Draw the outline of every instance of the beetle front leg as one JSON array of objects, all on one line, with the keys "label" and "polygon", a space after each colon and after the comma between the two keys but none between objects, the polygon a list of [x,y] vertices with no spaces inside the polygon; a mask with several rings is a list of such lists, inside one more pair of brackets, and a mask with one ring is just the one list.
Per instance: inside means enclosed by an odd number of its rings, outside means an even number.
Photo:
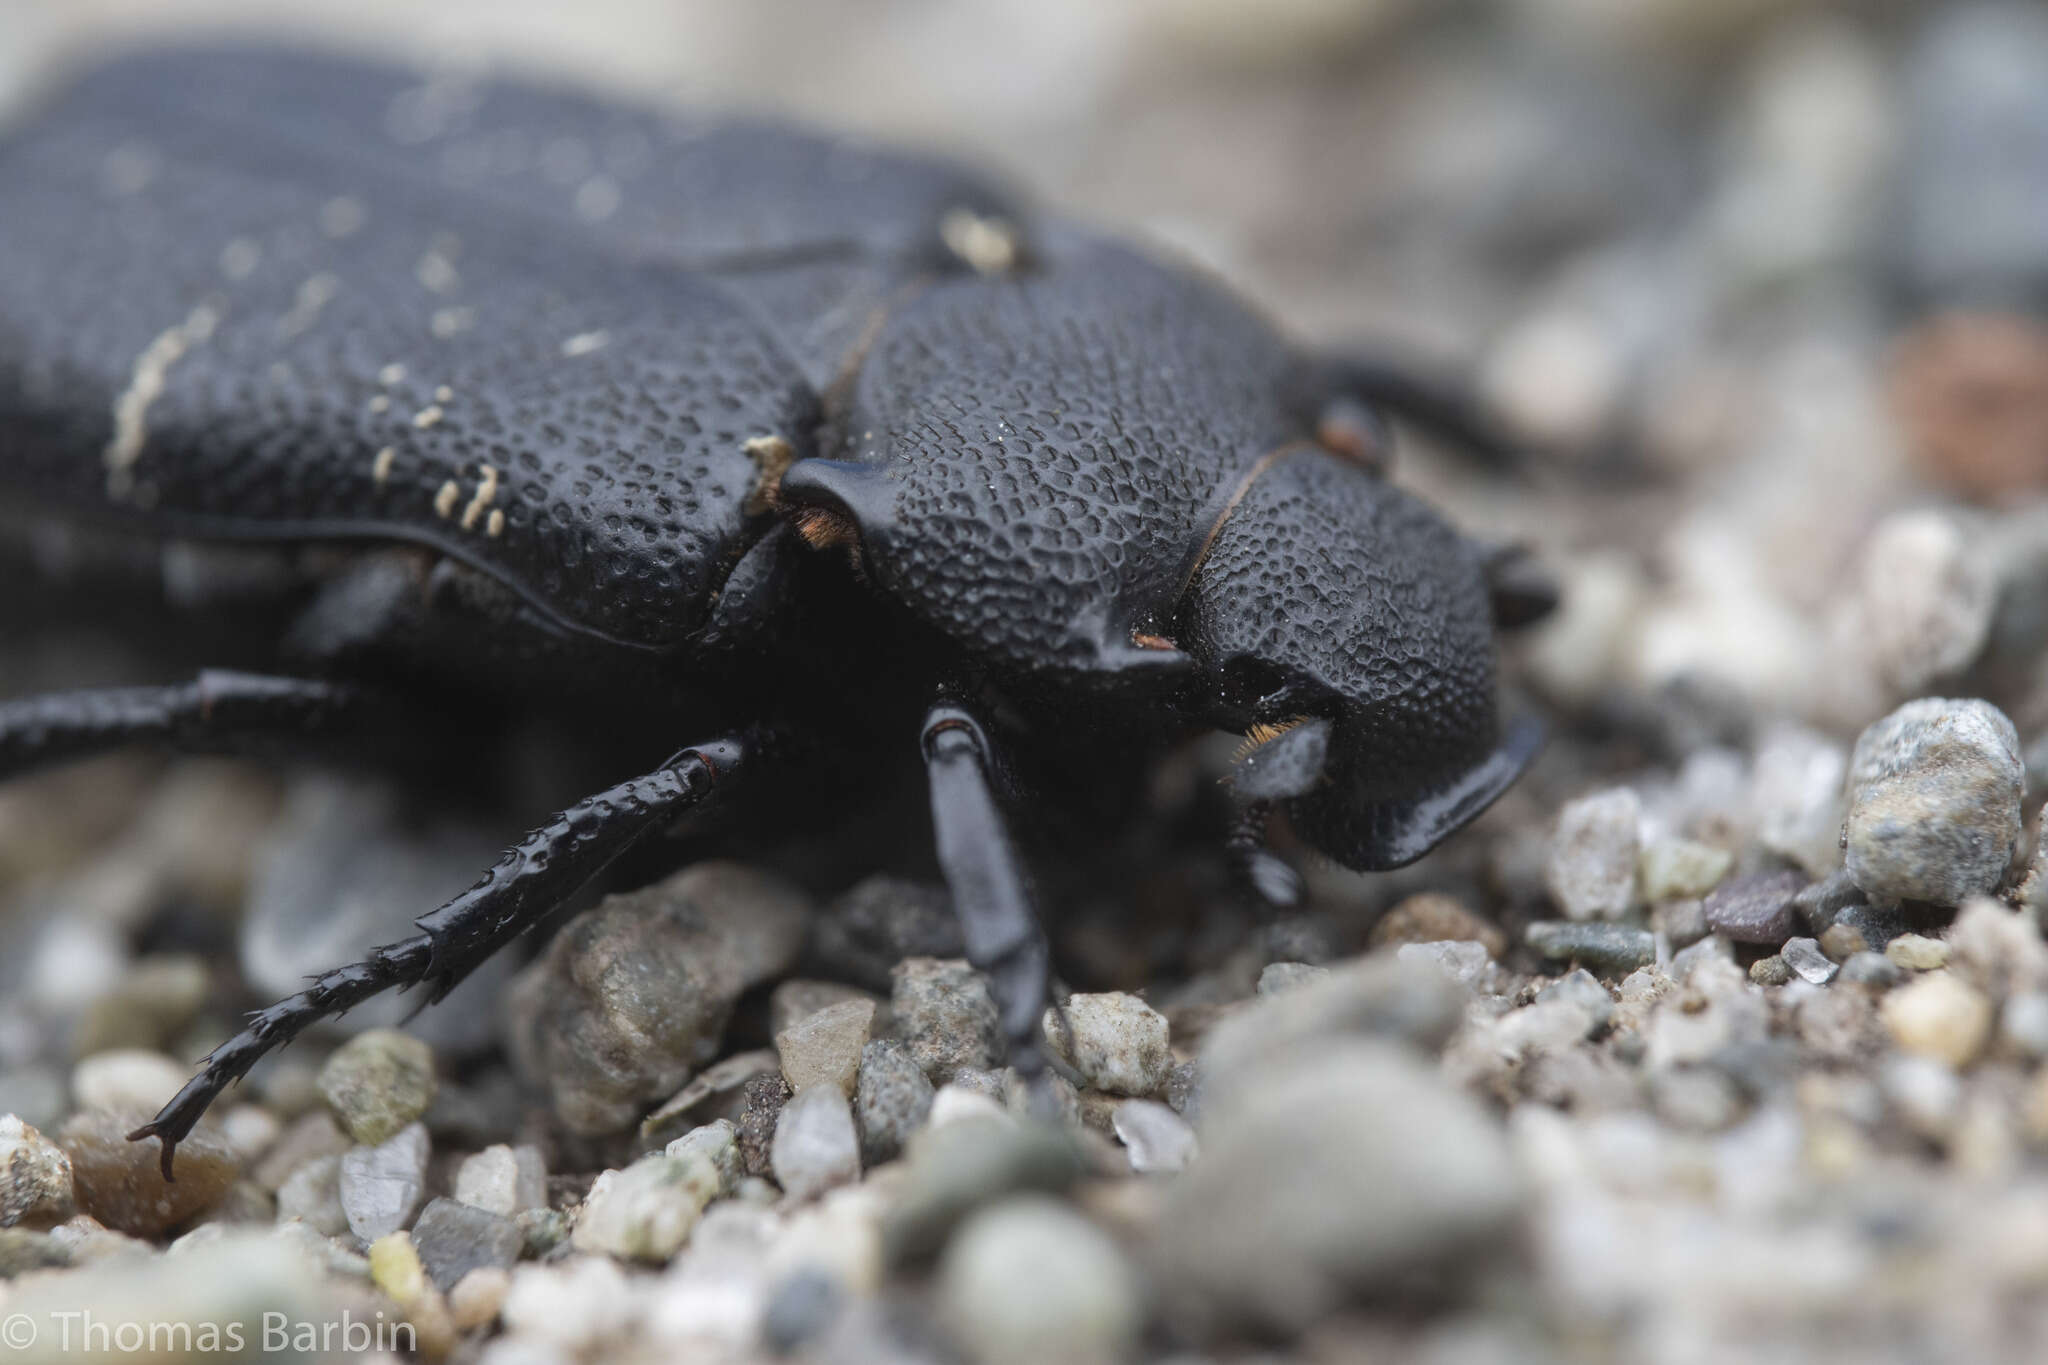
[{"label": "beetle front leg", "polygon": [[927,713],[920,743],[927,767],[938,857],[960,919],[968,962],[989,976],[1013,1064],[1029,1075],[1044,1062],[1036,1041],[1049,994],[1049,962],[1047,944],[1028,890],[1026,876],[995,799],[992,781],[993,751],[983,727],[967,710],[952,702],[940,702]]},{"label": "beetle front leg", "polygon": [[170,1179],[174,1150],[222,1090],[242,1078],[259,1059],[322,1019],[337,1016],[387,989],[427,984],[426,1004],[437,1002],[477,965],[550,913],[645,834],[699,804],[748,757],[748,744],[733,737],[681,750],[652,773],[613,786],[552,817],[509,851],[471,887],[417,922],[421,933],[374,950],[361,961],[323,974],[305,990],[253,1014],[244,1030],[209,1054],[197,1075],[148,1123],[129,1135],[132,1141],[155,1135],[162,1143],[161,1166]]},{"label": "beetle front leg", "polygon": [[188,750],[217,750],[258,735],[312,735],[357,722],[374,694],[350,685],[317,680],[206,669],[190,682],[170,685],[87,689],[38,695],[0,702],[0,779],[46,764],[88,755],[132,743],[157,742]]}]

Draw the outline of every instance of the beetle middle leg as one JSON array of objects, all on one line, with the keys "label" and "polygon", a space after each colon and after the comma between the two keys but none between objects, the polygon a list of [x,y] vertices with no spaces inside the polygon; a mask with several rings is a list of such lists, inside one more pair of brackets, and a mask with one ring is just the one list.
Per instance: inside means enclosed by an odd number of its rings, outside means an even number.
[{"label": "beetle middle leg", "polygon": [[160,1140],[162,1172],[170,1179],[175,1148],[222,1090],[245,1075],[259,1059],[322,1019],[337,1016],[389,988],[426,985],[425,1004],[437,1002],[481,962],[542,919],[644,835],[702,802],[747,759],[752,742],[730,737],[682,749],[654,771],[613,786],[553,816],[507,852],[475,884],[417,922],[420,933],[371,951],[363,960],[322,974],[301,992],[254,1013],[243,1030],[209,1054],[197,1075],[149,1122],[129,1135],[132,1141],[155,1135]]},{"label": "beetle middle leg", "polygon": [[1013,1064],[1028,1075],[1037,1071],[1044,1061],[1037,1045],[1038,1026],[1049,997],[1049,958],[1047,944],[1030,895],[1023,865],[1003,820],[994,793],[995,754],[983,726],[963,706],[943,700],[926,712],[920,745],[927,767],[938,858],[960,920],[968,963],[989,976]]}]

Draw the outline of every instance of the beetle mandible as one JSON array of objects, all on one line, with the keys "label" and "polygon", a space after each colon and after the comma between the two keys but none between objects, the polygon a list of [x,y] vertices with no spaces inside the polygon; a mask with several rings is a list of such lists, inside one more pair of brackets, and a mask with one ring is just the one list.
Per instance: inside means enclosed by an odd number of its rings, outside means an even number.
[{"label": "beetle mandible", "polygon": [[7,536],[17,546],[56,534],[140,550],[236,544],[277,559],[293,624],[249,646],[265,671],[209,671],[184,684],[61,693],[0,703],[0,772],[141,739],[206,749],[266,736],[348,733],[432,694],[635,718],[650,768],[551,817],[409,936],[253,1015],[149,1125],[164,1165],[218,1092],[310,1024],[396,986],[436,999],[642,838],[737,783],[811,787],[844,809],[880,769],[922,764],[938,866],[953,891],[970,960],[989,973],[1015,1060],[1027,1068],[1048,990],[1048,952],[1006,809],[1036,774],[1065,773],[1071,798],[1198,730],[1249,736],[1233,780],[1242,863],[1271,900],[1299,889],[1261,837],[1275,811],[1312,847],[1355,870],[1410,862],[1476,814],[1517,776],[1537,744],[1534,725],[1500,721],[1494,632],[1541,609],[1540,593],[1388,479],[1374,399],[1461,424],[1398,376],[1301,352],[1220,286],[1093,233],[1035,218],[985,181],[951,166],[776,126],[640,113],[540,90],[256,49],[142,55],[92,72],[0,142],[0,436]]}]

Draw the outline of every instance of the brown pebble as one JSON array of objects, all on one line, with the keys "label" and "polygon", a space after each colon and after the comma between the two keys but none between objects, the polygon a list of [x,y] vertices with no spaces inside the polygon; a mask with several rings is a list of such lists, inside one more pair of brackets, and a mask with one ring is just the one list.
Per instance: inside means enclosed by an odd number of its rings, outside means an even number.
[{"label": "brown pebble", "polygon": [[240,1162],[226,1139],[207,1126],[197,1128],[177,1147],[174,1182],[166,1184],[159,1170],[159,1147],[156,1141],[129,1142],[126,1135],[148,1119],[146,1114],[93,1110],[73,1116],[55,1136],[71,1159],[80,1207],[108,1228],[142,1237],[157,1237],[216,1206],[232,1188]]},{"label": "brown pebble", "polygon": [[1490,956],[1498,960],[1506,950],[1506,940],[1500,929],[1471,911],[1453,897],[1439,893],[1425,892],[1410,896],[1390,908],[1373,926],[1369,942],[1376,948],[1402,944],[1457,940],[1478,942],[1485,946]]},{"label": "brown pebble", "polygon": [[1892,395],[1920,465],[1936,481],[1983,500],[2006,500],[2048,483],[2048,331],[2016,314],[1952,311],[1909,331],[1895,352],[1891,375]]},{"label": "brown pebble", "polygon": [[1869,949],[1868,941],[1862,931],[1853,925],[1839,923],[1829,927],[1819,936],[1819,944],[1825,954],[1834,962],[1842,963],[1855,954]]}]

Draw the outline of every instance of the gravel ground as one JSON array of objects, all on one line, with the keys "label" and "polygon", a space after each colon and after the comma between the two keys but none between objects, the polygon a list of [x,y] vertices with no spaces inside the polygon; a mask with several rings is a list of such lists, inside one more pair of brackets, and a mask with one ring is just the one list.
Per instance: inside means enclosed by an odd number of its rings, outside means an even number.
[{"label": "gravel ground", "polygon": [[[462,887],[504,832],[411,817],[378,780],[120,755],[0,788],[0,1321],[12,1359],[135,1358],[147,1323],[183,1327],[154,1358],[208,1357],[207,1328],[280,1356],[399,1354],[466,1361],[859,1360],[1990,1361],[2033,1357],[2048,1328],[2048,868],[2035,854],[2048,743],[2048,18],[2038,6],[1572,0],[1175,2],[801,8],[601,4],[571,23],[536,5],[312,6],[299,25],[385,50],[485,52],[654,97],[764,104],[969,151],[1072,210],[1143,230],[1223,269],[1308,337],[1383,336],[1455,367],[1551,454],[1531,482],[1491,482],[1413,442],[1398,473],[1484,533],[1527,541],[1564,582],[1564,609],[1510,648],[1512,676],[1555,733],[1535,771],[1472,829],[1410,870],[1368,878],[1310,866],[1311,910],[1275,924],[1185,888],[1191,942],[1168,962],[1142,959],[1092,915],[1062,931],[1063,958],[1089,979],[1047,1031],[1066,1078],[1036,1095],[1004,1069],[987,984],[961,962],[940,889],[877,878],[819,902],[767,867],[705,863],[591,909],[527,966],[507,960],[407,1028],[374,1011],[299,1044],[220,1105],[165,1187],[125,1129],[172,1092],[241,1008]],[[155,6],[0,6],[0,97],[116,35],[247,12],[247,5]],[[108,648],[73,637],[0,656],[7,690],[47,685]]]}]

